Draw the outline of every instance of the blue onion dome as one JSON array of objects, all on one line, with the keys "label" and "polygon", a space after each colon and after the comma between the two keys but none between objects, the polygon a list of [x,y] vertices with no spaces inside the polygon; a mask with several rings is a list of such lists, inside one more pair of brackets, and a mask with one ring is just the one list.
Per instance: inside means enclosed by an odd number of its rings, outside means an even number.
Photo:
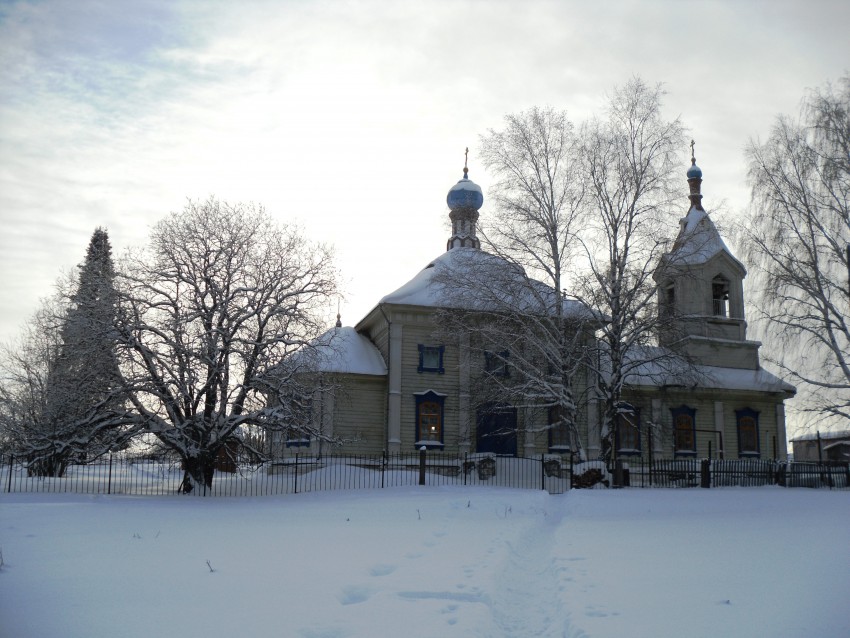
[{"label": "blue onion dome", "polygon": [[692,166],[688,169],[687,174],[687,179],[698,178],[702,178],[702,172],[700,168],[695,164],[695,161],[692,161]]},{"label": "blue onion dome", "polygon": [[447,197],[447,204],[452,211],[466,208],[471,208],[477,211],[483,204],[483,195],[480,187],[467,177],[468,169],[464,166],[464,177],[455,184],[449,191]]}]

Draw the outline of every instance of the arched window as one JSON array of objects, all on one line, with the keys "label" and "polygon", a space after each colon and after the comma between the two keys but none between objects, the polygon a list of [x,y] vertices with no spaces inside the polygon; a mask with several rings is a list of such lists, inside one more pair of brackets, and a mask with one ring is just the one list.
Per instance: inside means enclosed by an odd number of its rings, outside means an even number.
[{"label": "arched window", "polygon": [[729,280],[721,275],[717,275],[712,281],[712,302],[713,314],[716,316],[725,317],[729,317]]},{"label": "arched window", "polygon": [[430,390],[422,393],[415,393],[416,405],[416,423],[415,444],[418,449],[423,446],[443,448],[443,436],[444,406],[445,396]]},{"label": "arched window", "polygon": [[683,405],[679,407],[671,410],[673,423],[674,453],[677,455],[687,455],[692,456],[696,455],[695,409]]},{"label": "arched window", "polygon": [[615,432],[617,453],[621,455],[633,455],[640,454],[641,450],[640,423],[640,410],[627,403],[621,403],[618,407],[618,412],[616,416],[616,428]]},{"label": "arched window", "polygon": [[760,451],[758,425],[758,421],[759,413],[749,408],[738,410],[735,411],[737,424],[739,447],[739,457],[756,457],[760,456]]}]

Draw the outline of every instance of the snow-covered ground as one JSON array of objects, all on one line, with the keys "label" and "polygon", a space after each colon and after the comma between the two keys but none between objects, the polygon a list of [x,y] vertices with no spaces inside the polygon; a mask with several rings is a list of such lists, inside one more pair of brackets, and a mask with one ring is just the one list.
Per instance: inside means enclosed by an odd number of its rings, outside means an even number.
[{"label": "snow-covered ground", "polygon": [[0,636],[145,637],[291,636],[296,637],[555,637],[810,636],[847,638],[850,628],[850,492],[778,488],[578,491],[554,496],[542,491],[444,486],[311,493],[261,498],[212,498],[92,496],[65,494],[0,494]]}]

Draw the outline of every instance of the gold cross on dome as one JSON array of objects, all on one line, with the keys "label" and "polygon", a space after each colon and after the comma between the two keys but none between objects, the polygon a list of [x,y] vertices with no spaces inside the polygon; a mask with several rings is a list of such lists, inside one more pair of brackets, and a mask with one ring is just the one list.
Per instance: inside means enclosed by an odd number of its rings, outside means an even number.
[{"label": "gold cross on dome", "polygon": [[695,163],[695,156],[694,152],[695,142],[692,138],[690,145],[692,157],[692,163]]},{"label": "gold cross on dome", "polygon": [[465,150],[465,156],[464,169],[467,169],[468,163],[468,153],[469,151],[468,146]]}]

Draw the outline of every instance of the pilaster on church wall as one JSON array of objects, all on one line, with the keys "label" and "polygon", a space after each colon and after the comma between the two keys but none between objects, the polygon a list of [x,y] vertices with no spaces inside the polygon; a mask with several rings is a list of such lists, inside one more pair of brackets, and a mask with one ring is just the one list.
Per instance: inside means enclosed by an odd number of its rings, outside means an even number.
[{"label": "pilaster on church wall", "polygon": [[473,450],[471,435],[472,436],[471,383],[469,333],[465,333],[459,337],[458,352],[458,449],[460,453],[466,453]]},{"label": "pilaster on church wall", "polygon": [[785,408],[784,403],[780,402],[775,405],[775,415],[777,434],[777,438],[781,443],[778,456],[783,460],[787,460],[787,441]]},{"label": "pilaster on church wall", "polygon": [[390,325],[389,334],[388,398],[387,431],[387,451],[391,453],[399,452],[402,441],[401,436],[402,402],[403,328],[400,322],[393,320]]}]

